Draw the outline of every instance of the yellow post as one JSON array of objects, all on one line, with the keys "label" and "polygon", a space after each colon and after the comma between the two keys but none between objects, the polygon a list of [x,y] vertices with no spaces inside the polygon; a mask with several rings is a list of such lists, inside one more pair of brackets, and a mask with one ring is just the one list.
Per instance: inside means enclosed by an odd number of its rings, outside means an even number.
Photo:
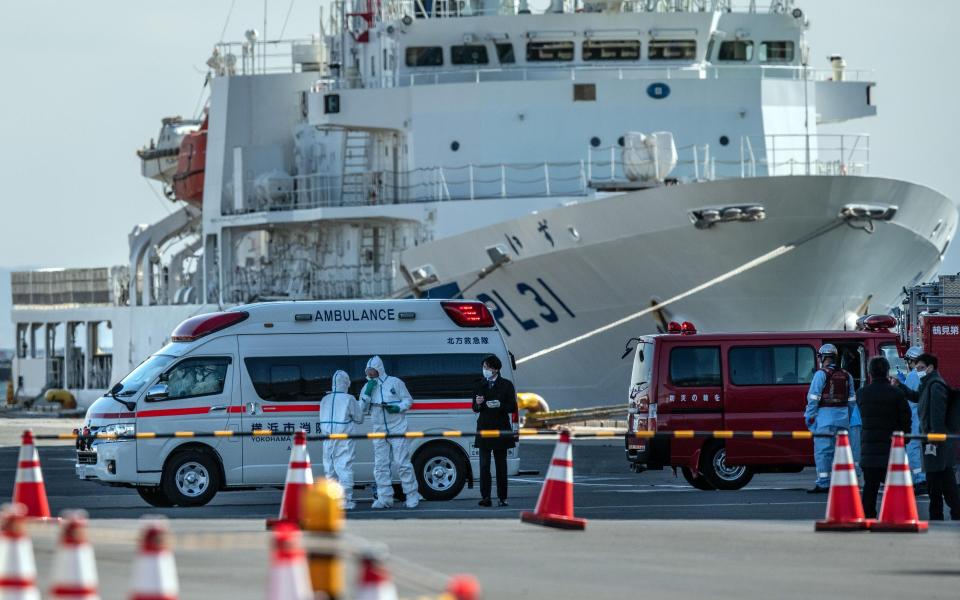
[{"label": "yellow post", "polygon": [[338,600],[345,597],[345,575],[343,561],[340,555],[339,538],[344,526],[343,502],[343,490],[337,482],[329,479],[323,479],[304,490],[301,514],[301,526],[308,536],[307,543],[309,569],[313,592],[322,592],[332,600]]}]

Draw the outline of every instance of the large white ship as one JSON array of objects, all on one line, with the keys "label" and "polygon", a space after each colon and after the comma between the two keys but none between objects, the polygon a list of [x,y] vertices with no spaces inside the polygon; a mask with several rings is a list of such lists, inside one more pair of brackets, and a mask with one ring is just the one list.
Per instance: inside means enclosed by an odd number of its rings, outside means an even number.
[{"label": "large white ship", "polygon": [[[193,120],[165,118],[159,140],[140,151],[144,175],[162,183],[178,209],[164,220],[132,230],[129,264],[116,267],[15,273],[13,296],[18,351],[14,366],[21,394],[34,395],[50,387],[68,387],[85,405],[163,343],[177,322],[192,315],[252,301],[420,296],[480,298],[491,306],[520,365],[519,388],[540,393],[555,407],[607,405],[625,401],[629,365],[619,357],[628,338],[662,328],[668,320],[691,320],[703,331],[835,328],[863,310],[882,311],[897,302],[903,288],[934,274],[957,227],[957,210],[948,198],[920,184],[868,176],[869,137],[822,134],[821,125],[876,115],[871,74],[847,69],[842,57],[811,57],[806,42],[807,16],[790,0],[736,7],[728,0],[555,0],[543,11],[522,0],[354,0],[331,5],[322,31],[307,40],[271,40],[250,29],[242,42],[217,44],[210,58],[210,94],[204,114]],[[470,344],[470,338],[450,338],[449,344]]]}]

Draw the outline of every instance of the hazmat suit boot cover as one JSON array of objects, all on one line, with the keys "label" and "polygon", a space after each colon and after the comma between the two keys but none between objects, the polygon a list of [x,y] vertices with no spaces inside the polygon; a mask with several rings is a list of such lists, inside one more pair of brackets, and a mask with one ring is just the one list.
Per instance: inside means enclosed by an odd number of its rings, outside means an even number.
[{"label": "hazmat suit boot cover", "polygon": [[[332,391],[322,398],[320,404],[320,425],[322,434],[352,434],[356,432],[355,425],[363,422],[363,408],[361,403],[349,393],[350,377],[346,372],[339,370],[332,377]],[[354,508],[352,499],[354,479],[353,466],[355,455],[355,440],[324,440],[323,445],[323,464],[325,476],[340,483],[344,491],[343,504],[345,508]]]}]

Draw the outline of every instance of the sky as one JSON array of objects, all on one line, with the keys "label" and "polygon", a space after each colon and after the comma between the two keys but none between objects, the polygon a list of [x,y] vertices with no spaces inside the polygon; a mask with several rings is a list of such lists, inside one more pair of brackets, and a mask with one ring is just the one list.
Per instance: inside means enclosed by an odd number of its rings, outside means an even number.
[{"label": "sky", "polygon": [[[0,37],[0,56],[4,56],[5,84],[0,95],[0,268],[109,266],[128,262],[127,236],[136,224],[156,221],[175,209],[141,176],[135,150],[157,136],[162,116],[195,116],[212,45],[221,39],[239,40],[247,28],[263,30],[264,4],[267,8],[267,37],[276,38],[286,20],[285,37],[304,37],[318,30],[320,4],[310,0],[261,2],[249,0],[167,0],[161,3],[126,0],[74,2],[44,0],[7,0],[4,13],[4,35]],[[830,132],[871,133],[871,173],[922,183],[960,200],[960,183],[952,158],[960,127],[955,114],[959,87],[949,67],[955,54],[955,30],[960,18],[960,1],[932,0],[912,4],[898,0],[805,0],[797,3],[810,20],[811,67],[828,68],[827,54],[843,54],[850,68],[875,70],[878,117],[830,127]],[[9,337],[7,319],[9,295],[0,298],[0,348]],[[944,264],[944,272],[960,272],[960,244],[955,244]]]}]

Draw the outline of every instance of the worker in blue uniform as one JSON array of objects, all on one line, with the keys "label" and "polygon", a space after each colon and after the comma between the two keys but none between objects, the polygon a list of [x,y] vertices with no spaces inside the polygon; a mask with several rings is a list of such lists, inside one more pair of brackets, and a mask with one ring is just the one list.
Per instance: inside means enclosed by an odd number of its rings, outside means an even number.
[{"label": "worker in blue uniform", "polygon": [[849,431],[852,407],[856,405],[853,379],[851,375],[838,366],[838,349],[832,344],[824,344],[818,352],[821,368],[815,373],[808,392],[806,409],[804,415],[807,427],[815,434],[828,434],[828,436],[814,438],[814,456],[817,473],[816,485],[807,493],[828,493],[835,448],[835,435],[840,431]]},{"label": "worker in blue uniform", "polygon": [[[922,468],[921,443],[919,439],[909,441],[906,448],[912,479],[916,493],[922,495],[927,493],[926,476]],[[909,369],[902,381],[906,387],[912,391],[916,391],[920,388],[921,378],[916,369],[917,358],[924,352],[920,346],[911,346],[904,355]],[[911,433],[917,436],[920,432],[920,421],[918,411],[918,402],[912,401],[908,397],[908,402],[911,412],[912,426]]]}]

